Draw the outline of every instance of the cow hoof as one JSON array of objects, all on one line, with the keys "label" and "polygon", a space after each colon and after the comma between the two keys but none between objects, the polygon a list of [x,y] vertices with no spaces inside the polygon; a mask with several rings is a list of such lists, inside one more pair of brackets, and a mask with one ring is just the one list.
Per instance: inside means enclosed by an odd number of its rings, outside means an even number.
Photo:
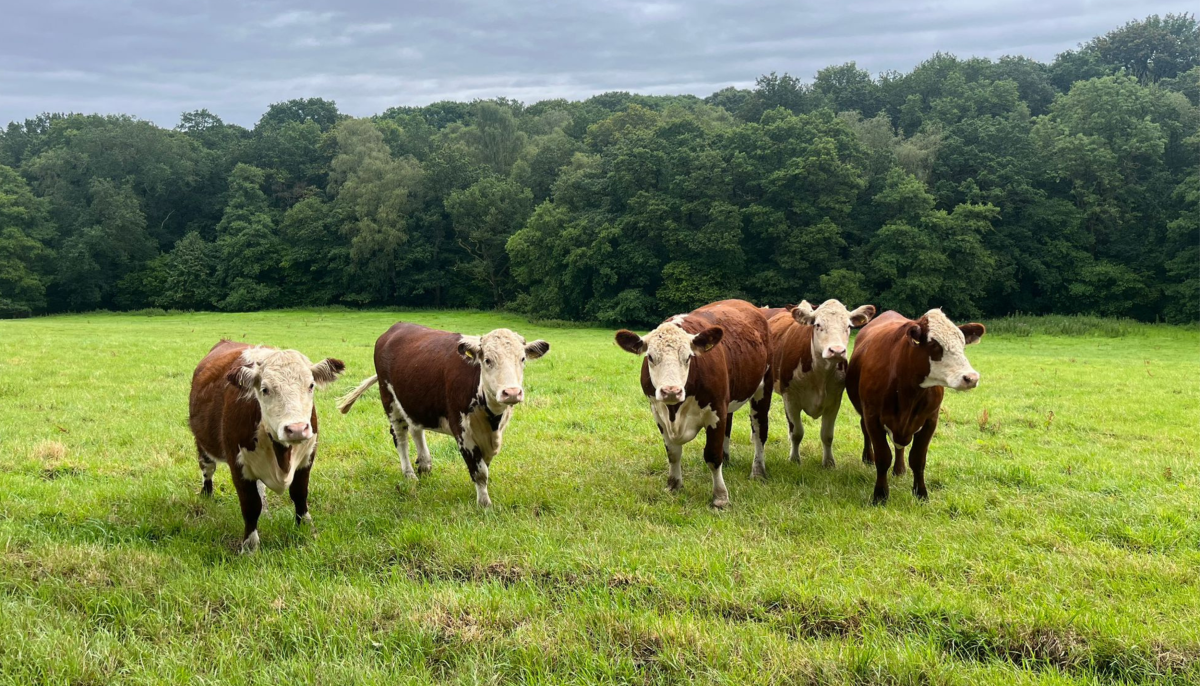
[{"label": "cow hoof", "polygon": [[836,461],[831,457],[823,460],[822,463],[823,468],[832,469],[836,468]]},{"label": "cow hoof", "polygon": [[257,531],[254,531],[242,542],[240,550],[241,554],[253,554],[259,549],[259,535]]},{"label": "cow hoof", "polygon": [[728,507],[730,503],[729,496],[726,494],[714,496],[710,506],[715,509],[722,510]]},{"label": "cow hoof", "polygon": [[906,468],[901,464],[897,463],[893,468],[893,476],[902,476],[906,472]]},{"label": "cow hoof", "polygon": [[869,466],[874,466],[874,461],[872,456],[868,455],[864,455],[862,458],[862,464]]},{"label": "cow hoof", "polygon": [[667,485],[667,490],[670,492],[677,492],[683,488],[683,482],[682,478],[668,478]]},{"label": "cow hoof", "polygon": [[301,526],[307,523],[311,528],[313,525],[313,520],[310,512],[303,515],[295,515],[295,522],[297,526]]},{"label": "cow hoof", "polygon": [[888,495],[883,495],[875,494],[872,498],[872,506],[882,506],[887,504],[888,499]]},{"label": "cow hoof", "polygon": [[213,485],[211,480],[205,480],[202,486],[201,495],[208,497],[212,497],[213,493]]},{"label": "cow hoof", "polygon": [[419,480],[418,479],[417,473],[412,471],[404,472],[404,477],[409,480],[415,481]]},{"label": "cow hoof", "polygon": [[800,465],[802,461],[799,453],[794,453],[790,456],[789,461],[795,464]]},{"label": "cow hoof", "polygon": [[928,496],[927,492],[921,492],[914,488],[912,492],[913,492],[914,497],[920,501],[924,502],[928,502]]},{"label": "cow hoof", "polygon": [[432,465],[430,464],[422,463],[417,465],[417,474],[429,474],[432,470]]},{"label": "cow hoof", "polygon": [[767,478],[765,467],[761,467],[756,464],[752,469],[750,476],[751,479],[766,480]]}]

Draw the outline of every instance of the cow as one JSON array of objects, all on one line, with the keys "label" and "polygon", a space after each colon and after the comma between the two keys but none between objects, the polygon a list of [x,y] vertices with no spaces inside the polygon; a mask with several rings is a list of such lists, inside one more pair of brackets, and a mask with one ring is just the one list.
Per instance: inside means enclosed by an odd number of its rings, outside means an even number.
[{"label": "cow", "polygon": [[945,387],[964,392],[979,385],[980,376],[967,359],[964,347],[978,342],[986,332],[984,325],[975,322],[956,327],[940,309],[931,309],[915,322],[893,311],[884,313],[865,326],[858,335],[848,367],[846,381],[847,394],[859,415],[864,442],[862,461],[876,466],[877,477],[872,499],[873,504],[882,504],[889,498],[887,472],[893,458],[888,439],[895,445],[895,475],[904,474],[904,448],[912,443],[910,459],[913,475],[913,494],[919,499],[928,500],[924,474],[928,448],[937,427]]},{"label": "cow", "polygon": [[[503,433],[513,414],[513,407],[524,400],[523,379],[526,361],[543,357],[551,347],[543,340],[528,341],[510,329],[499,328],[479,337],[428,328],[417,324],[398,322],[377,339],[374,352],[375,373],[339,401],[339,410],[346,414],[367,389],[378,383],[383,406],[405,477],[412,479],[431,470],[432,460],[425,438],[426,429],[453,436],[476,488],[477,506],[490,507],[488,483],[490,461],[501,451]],[[409,455],[409,434],[417,450],[417,472],[413,470]]]},{"label": "cow", "polygon": [[874,305],[864,305],[850,312],[839,300],[830,299],[814,308],[806,300],[787,311],[778,313],[769,320],[775,382],[774,391],[783,397],[791,445],[790,461],[800,463],[799,446],[805,434],[801,412],[821,421],[822,463],[827,469],[835,466],[832,448],[835,425],[841,404],[845,382],[850,329],[861,327],[870,321],[875,312]]},{"label": "cow", "polygon": [[212,478],[218,462],[228,463],[241,508],[244,524],[241,552],[252,553],[259,547],[258,520],[265,507],[265,489],[289,493],[294,504],[296,525],[312,522],[307,503],[310,473],[317,449],[318,419],[314,403],[314,389],[334,383],[346,367],[339,359],[327,358],[314,364],[300,352],[223,340],[213,346],[194,371],[189,401],[189,423],[197,446],[199,466],[203,477],[202,495],[212,496]]},{"label": "cow", "polygon": [[682,488],[681,448],[705,430],[704,458],[712,473],[713,488],[712,507],[725,508],[730,502],[722,471],[727,456],[732,413],[749,402],[755,456],[751,473],[752,478],[765,477],[764,447],[767,437],[772,381],[770,344],[766,320],[757,308],[743,300],[726,300],[704,306],[689,313],[671,317],[644,337],[626,329],[616,332],[615,340],[621,348],[635,355],[645,355],[641,368],[641,385],[663,440],[669,463],[668,488],[673,491]]}]

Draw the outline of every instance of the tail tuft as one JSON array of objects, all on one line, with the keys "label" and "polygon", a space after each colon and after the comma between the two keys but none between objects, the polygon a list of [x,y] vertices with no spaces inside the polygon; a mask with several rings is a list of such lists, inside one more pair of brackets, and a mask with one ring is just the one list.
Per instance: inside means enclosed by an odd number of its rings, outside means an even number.
[{"label": "tail tuft", "polygon": [[346,414],[360,397],[372,386],[376,383],[378,379],[377,375],[374,375],[364,380],[353,390],[338,400],[337,408],[341,413]]}]

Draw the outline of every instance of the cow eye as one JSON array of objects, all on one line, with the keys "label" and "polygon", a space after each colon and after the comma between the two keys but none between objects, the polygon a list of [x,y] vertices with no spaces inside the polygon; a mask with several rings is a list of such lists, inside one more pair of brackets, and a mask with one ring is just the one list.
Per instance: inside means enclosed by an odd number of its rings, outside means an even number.
[{"label": "cow eye", "polygon": [[485,364],[489,367],[493,366],[493,361],[489,358],[485,358]]},{"label": "cow eye", "polygon": [[314,383],[310,383],[310,392],[313,392],[315,389],[315,381]]},{"label": "cow eye", "polygon": [[650,365],[654,365],[655,361],[652,355],[647,355],[647,360]]},{"label": "cow eye", "polygon": [[265,395],[270,395],[270,391],[269,387],[264,386],[263,388],[262,386],[262,394]]},{"label": "cow eye", "polygon": [[522,357],[521,362],[521,364],[525,364],[526,360],[526,357]]}]

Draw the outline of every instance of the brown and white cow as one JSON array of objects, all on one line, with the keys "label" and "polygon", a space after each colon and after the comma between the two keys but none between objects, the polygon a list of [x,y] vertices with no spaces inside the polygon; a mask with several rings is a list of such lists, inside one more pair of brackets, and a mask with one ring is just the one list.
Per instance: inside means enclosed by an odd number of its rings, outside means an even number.
[{"label": "brown and white cow", "polygon": [[806,300],[787,311],[778,313],[769,320],[775,380],[774,390],[783,397],[791,444],[790,461],[800,463],[799,447],[804,435],[802,413],[821,420],[822,464],[829,469],[835,466],[832,448],[834,430],[844,391],[850,329],[864,326],[875,313],[874,305],[864,305],[851,312],[838,300],[830,299],[814,308]]},{"label": "brown and white cow", "polygon": [[770,360],[770,343],[766,320],[755,306],[740,300],[725,300],[701,307],[687,314],[671,317],[644,337],[625,329],[615,333],[616,344],[632,354],[645,354],[641,370],[642,391],[649,398],[654,419],[662,436],[669,461],[668,487],[673,491],[682,487],[681,448],[704,429],[706,441],[703,455],[713,474],[713,507],[723,508],[730,502],[722,471],[728,448],[728,436],[732,413],[748,402],[755,452],[751,477],[765,477],[764,446],[767,437],[772,379]]},{"label": "brown and white cow", "polygon": [[490,461],[500,452],[504,430],[516,405],[524,400],[523,377],[526,359],[537,359],[548,352],[550,345],[542,340],[529,342],[509,329],[496,329],[480,337],[442,331],[399,321],[377,339],[374,356],[376,372],[338,402],[340,411],[345,414],[365,391],[378,382],[382,401],[405,477],[417,479],[409,458],[409,433],[417,450],[417,472],[428,473],[433,465],[423,432],[429,430],[454,436],[476,489],[478,506],[491,506],[487,487]]},{"label": "brown and white cow", "polygon": [[203,480],[202,494],[212,495],[212,476],[219,461],[229,465],[244,519],[243,552],[254,552],[260,543],[256,525],[265,504],[265,488],[281,493],[286,489],[294,503],[296,523],[311,522],[307,501],[310,471],[316,454],[318,427],[313,391],[334,382],[344,370],[343,362],[332,357],[315,364],[299,352],[222,340],[211,349],[194,371],[189,403],[189,423],[195,438]]},{"label": "brown and white cow", "polygon": [[980,377],[965,355],[964,346],[978,342],[987,331],[982,324],[972,323],[956,326],[938,309],[933,309],[914,322],[893,311],[886,312],[864,327],[857,336],[854,351],[848,366],[846,385],[847,394],[859,414],[864,440],[862,462],[875,465],[878,473],[872,501],[877,504],[886,502],[888,495],[887,471],[893,460],[888,438],[895,444],[895,475],[904,473],[904,448],[912,443],[910,462],[913,473],[913,494],[920,499],[928,499],[924,476],[928,448],[936,430],[945,387],[964,391],[977,387]]}]

